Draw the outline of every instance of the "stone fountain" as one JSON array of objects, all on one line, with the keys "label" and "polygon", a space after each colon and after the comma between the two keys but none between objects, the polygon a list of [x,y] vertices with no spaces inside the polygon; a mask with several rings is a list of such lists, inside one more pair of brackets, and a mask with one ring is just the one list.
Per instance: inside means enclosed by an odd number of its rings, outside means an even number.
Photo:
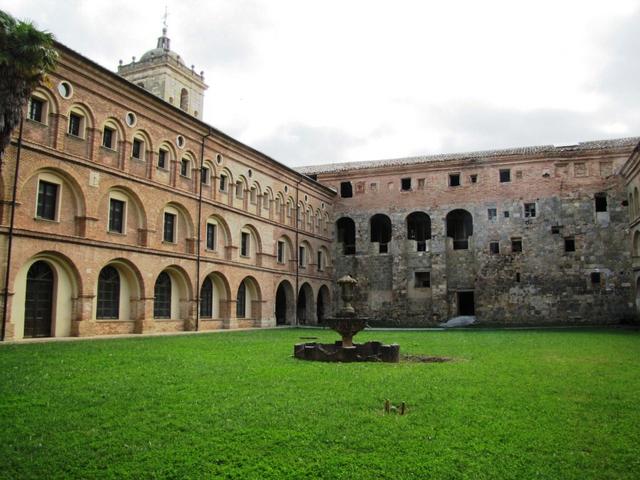
[{"label": "stone fountain", "polygon": [[387,345],[375,341],[358,344],[353,344],[353,337],[365,328],[367,323],[367,318],[357,316],[354,308],[351,304],[353,294],[357,281],[348,274],[336,281],[341,289],[342,307],[335,317],[331,317],[324,319],[330,328],[340,334],[342,339],[332,344],[323,344],[314,342],[297,344],[294,347],[294,357],[303,360],[349,362],[377,361],[399,363],[399,345],[395,344]]}]

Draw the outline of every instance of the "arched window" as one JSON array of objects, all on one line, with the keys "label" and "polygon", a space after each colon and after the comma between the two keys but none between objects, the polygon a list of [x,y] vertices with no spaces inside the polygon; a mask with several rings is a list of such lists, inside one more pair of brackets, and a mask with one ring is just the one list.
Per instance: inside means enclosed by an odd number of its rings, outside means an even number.
[{"label": "arched window", "polygon": [[236,300],[236,318],[245,318],[246,314],[246,286],[244,280],[240,285],[238,289]]},{"label": "arched window", "polygon": [[354,255],[356,252],[355,225],[354,221],[351,218],[343,217],[336,222],[337,238],[338,243],[342,243],[342,253],[345,255]]},{"label": "arched window", "polygon": [[204,318],[212,318],[213,308],[213,285],[211,280],[208,276],[204,281],[201,289],[200,298],[200,316]]},{"label": "arched window", "polygon": [[187,90],[188,89],[183,88],[181,91],[180,100],[180,109],[185,110],[183,111],[188,111],[189,107],[189,94]]},{"label": "arched window", "polygon": [[473,233],[473,220],[471,215],[468,211],[461,209],[457,209],[448,213],[446,218],[447,236],[453,238],[453,246],[454,250],[459,249],[468,249],[468,239]]},{"label": "arched window", "polygon": [[370,221],[370,238],[372,243],[379,243],[379,253],[388,253],[388,244],[391,240],[391,234],[392,230],[391,225],[391,221],[389,217],[383,214],[375,214]]},{"label": "arched window", "polygon": [[106,266],[100,271],[98,282],[97,302],[96,319],[115,319],[119,318],[120,282],[120,277],[118,272],[113,266]]},{"label": "arched window", "polygon": [[162,272],[158,277],[155,283],[154,292],[154,318],[171,318],[171,303],[172,289],[171,280],[167,272]]},{"label": "arched window", "polygon": [[426,251],[426,240],[431,239],[431,223],[430,218],[425,212],[412,212],[407,218],[407,239],[417,241],[417,251]]}]

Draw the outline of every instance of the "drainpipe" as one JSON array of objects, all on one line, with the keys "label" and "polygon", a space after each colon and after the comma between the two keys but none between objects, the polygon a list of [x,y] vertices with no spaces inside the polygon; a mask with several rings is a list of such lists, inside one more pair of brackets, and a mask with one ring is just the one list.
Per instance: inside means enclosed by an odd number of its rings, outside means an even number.
[{"label": "drainpipe", "polygon": [[8,234],[7,259],[5,277],[5,283],[3,293],[3,305],[2,324],[0,334],[0,341],[5,341],[5,335],[7,316],[8,287],[10,276],[13,237],[15,216],[15,212],[17,192],[17,187],[22,145],[23,129],[23,116],[21,116],[20,121],[18,141],[17,148],[16,163],[12,194],[11,211],[10,224]]},{"label": "drainpipe", "polygon": [[200,311],[200,275],[201,253],[201,237],[202,199],[202,174],[204,163],[204,156],[205,140],[213,134],[210,129],[207,134],[202,137],[201,143],[200,166],[199,184],[198,201],[198,213],[197,218],[198,224],[197,228],[196,271],[196,316],[195,331],[199,331]]},{"label": "drainpipe", "polygon": [[295,282],[296,286],[295,297],[295,326],[299,325],[298,310],[299,288],[299,224],[298,226],[299,218],[299,185],[302,180],[298,179],[296,183],[296,203],[295,210],[296,208],[295,225],[295,262],[296,266],[295,275]]}]

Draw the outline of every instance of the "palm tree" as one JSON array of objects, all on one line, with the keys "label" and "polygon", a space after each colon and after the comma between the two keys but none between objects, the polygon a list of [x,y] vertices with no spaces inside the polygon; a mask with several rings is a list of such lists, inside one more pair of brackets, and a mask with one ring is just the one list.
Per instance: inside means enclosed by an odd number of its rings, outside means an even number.
[{"label": "palm tree", "polygon": [[38,30],[32,23],[17,20],[0,9],[0,157],[10,141],[11,132],[19,124],[23,109],[32,92],[45,77],[50,72],[54,69],[57,57],[57,52],[54,47],[54,38],[52,34]]}]

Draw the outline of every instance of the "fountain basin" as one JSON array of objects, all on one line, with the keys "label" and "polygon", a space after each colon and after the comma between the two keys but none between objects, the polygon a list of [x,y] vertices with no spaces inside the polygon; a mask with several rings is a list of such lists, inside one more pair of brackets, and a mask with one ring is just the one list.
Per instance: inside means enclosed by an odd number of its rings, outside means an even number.
[{"label": "fountain basin", "polygon": [[294,345],[294,357],[303,360],[334,362],[381,362],[398,363],[400,358],[400,348],[398,344],[392,344],[388,345],[375,341],[358,344],[353,344],[350,346],[343,346],[343,341],[337,341],[332,344],[325,344],[314,342],[306,343],[302,343]]}]

